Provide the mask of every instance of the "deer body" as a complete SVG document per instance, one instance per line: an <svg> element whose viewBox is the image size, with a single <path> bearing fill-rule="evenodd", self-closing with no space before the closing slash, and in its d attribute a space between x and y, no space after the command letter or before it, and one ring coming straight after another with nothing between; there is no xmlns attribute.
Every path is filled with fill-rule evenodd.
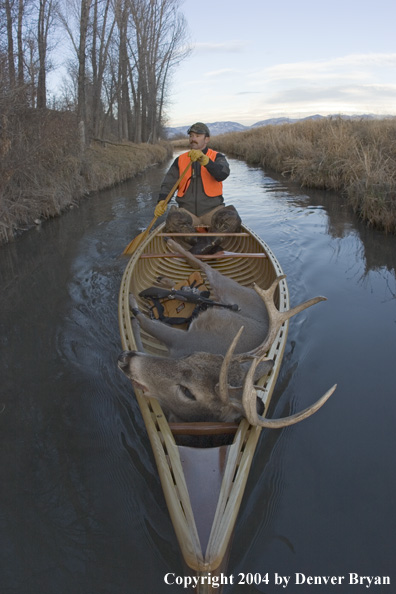
<svg viewBox="0 0 396 594"><path fill-rule="evenodd" d="M150 319L142 315L137 316L140 327L153 336L157 338L167 346L170 356L174 358L182 357L199 351L208 353L225 355L229 346L239 329L244 325L245 329L236 350L240 353L249 351L259 345L266 336L268 329L268 316L266 307L255 291L233 281L228 283L228 291L216 292L216 298L227 304L237 304L240 310L236 312L221 308L209 308L199 314L191 323L187 331L172 327L157 320ZM226 278L218 273L218 278L210 280L211 286L216 291L216 285L212 282ZM136 305L132 297L129 301Z"/></svg>

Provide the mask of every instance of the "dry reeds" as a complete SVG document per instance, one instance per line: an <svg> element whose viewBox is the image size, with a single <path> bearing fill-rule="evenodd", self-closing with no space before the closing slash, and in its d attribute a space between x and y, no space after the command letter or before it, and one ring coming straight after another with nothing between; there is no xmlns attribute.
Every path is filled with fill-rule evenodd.
<svg viewBox="0 0 396 594"><path fill-rule="evenodd" d="M227 134L211 139L211 146L220 151L242 158L251 164L255 164L284 174L306 187L335 190L342 192L359 215L371 225L391 233L396 233L396 118L373 120L348 120L340 117L305 121L296 123L262 127L243 132Z"/></svg>
<svg viewBox="0 0 396 594"><path fill-rule="evenodd" d="M170 146L166 144L157 144L153 145L145 144L120 143L102 142L93 142L90 147L86 152L84 159L84 177L88 187L88 191L95 191L109 187L131 178L148 167L157 163L163 162L166 158L170 158L172 154L172 150Z"/></svg>
<svg viewBox="0 0 396 594"><path fill-rule="evenodd" d="M32 110L13 112L9 110L7 115L3 115L0 127L0 244L10 241L17 232L31 226L36 219L44 219L56 216L79 200L84 195L116 184L132 177L154 163L161 162L170 157L172 150L169 144L147 145L135 145L131 143L101 143L93 142L91 147L82 152L75 114L68 112L62 113L48 110L44 111Z"/></svg>
<svg viewBox="0 0 396 594"><path fill-rule="evenodd" d="M0 244L12 239L16 230L31 224L36 219L54 216L62 211L80 191L83 182L79 174L80 166L80 158L72 114L59 114L55 112L34 110L9 109L3 115L1 125L0 195Z"/></svg>

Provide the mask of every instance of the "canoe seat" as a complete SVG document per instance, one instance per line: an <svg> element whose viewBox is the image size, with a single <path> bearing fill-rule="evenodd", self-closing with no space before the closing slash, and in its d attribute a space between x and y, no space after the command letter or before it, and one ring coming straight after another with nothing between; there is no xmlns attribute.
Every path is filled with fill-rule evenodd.
<svg viewBox="0 0 396 594"><path fill-rule="evenodd" d="M180 446L184 445L196 448L212 448L231 444L238 428L238 423L204 422L199 422L189 423L169 423L170 428L175 440L176 444Z"/></svg>

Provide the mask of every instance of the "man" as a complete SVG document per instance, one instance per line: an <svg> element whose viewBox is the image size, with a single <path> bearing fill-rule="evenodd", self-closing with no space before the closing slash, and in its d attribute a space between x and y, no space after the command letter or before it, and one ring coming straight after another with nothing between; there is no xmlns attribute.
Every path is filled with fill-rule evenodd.
<svg viewBox="0 0 396 594"><path fill-rule="evenodd" d="M154 214L158 217L164 214L166 209L165 199L190 161L192 166L179 184L176 200L178 207L172 206L166 219L165 232L177 232L194 233L196 227L205 227L211 232L237 232L240 228L241 220L234 206L225 206L223 195L223 182L229 175L230 171L228 163L224 155L208 148L210 133L208 127L203 123L197 122L188 129L190 150L176 158L166 175L160 189L159 199ZM197 237L192 237L185 240L191 245L195 245L194 253L209 253L217 248L221 239L213 237L202 239L197 242Z"/></svg>

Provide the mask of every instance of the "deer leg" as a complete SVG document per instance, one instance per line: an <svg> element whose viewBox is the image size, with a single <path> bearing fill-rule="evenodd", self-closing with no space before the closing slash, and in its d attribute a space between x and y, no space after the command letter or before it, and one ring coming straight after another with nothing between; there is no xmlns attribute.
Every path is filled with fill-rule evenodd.
<svg viewBox="0 0 396 594"><path fill-rule="evenodd" d="M136 317L133 317L131 321L132 326L135 339L136 347L137 351L142 353L145 352L143 346L141 339L140 330L140 325Z"/></svg>
<svg viewBox="0 0 396 594"><path fill-rule="evenodd" d="M183 248L182 246L172 239L168 238L166 242L170 249L177 253L189 263L192 267L196 269L200 269L206 273L212 268L208 264L200 260L188 251Z"/></svg>
<svg viewBox="0 0 396 594"><path fill-rule="evenodd" d="M182 330L174 328L157 320L152 320L143 315L139 309L134 296L130 293L129 300L130 309L134 316L135 322L137 322L141 328L162 342L168 347L175 345L180 338Z"/></svg>
<svg viewBox="0 0 396 594"><path fill-rule="evenodd" d="M204 272L213 292L216 294L216 299L229 303L235 303L242 298L238 295L245 293L246 289L242 287L234 280L225 276L205 262L200 260L180 246L177 242L169 238L167 241L168 246L175 252L180 254L193 268L197 268Z"/></svg>

